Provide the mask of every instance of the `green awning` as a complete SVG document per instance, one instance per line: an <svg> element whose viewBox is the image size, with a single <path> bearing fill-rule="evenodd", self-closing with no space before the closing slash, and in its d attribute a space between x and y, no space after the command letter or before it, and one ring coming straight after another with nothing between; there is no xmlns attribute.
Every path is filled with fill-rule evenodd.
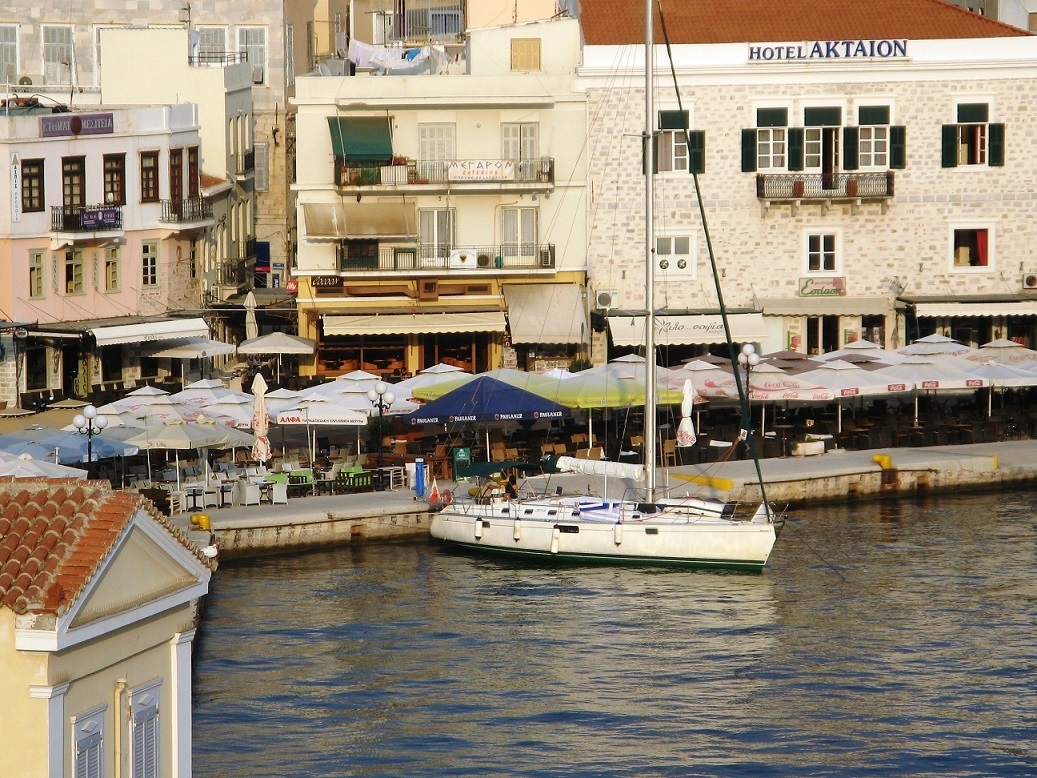
<svg viewBox="0 0 1037 778"><path fill-rule="evenodd" d="M389 119L384 117L328 117L334 153L336 157L343 157L350 162L387 163L392 159L392 146Z"/></svg>

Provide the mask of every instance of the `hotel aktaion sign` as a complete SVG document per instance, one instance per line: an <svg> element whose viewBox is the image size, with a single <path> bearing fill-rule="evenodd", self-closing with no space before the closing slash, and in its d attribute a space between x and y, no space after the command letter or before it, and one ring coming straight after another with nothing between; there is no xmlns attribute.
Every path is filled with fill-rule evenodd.
<svg viewBox="0 0 1037 778"><path fill-rule="evenodd" d="M877 39L873 40L834 40L760 44L748 44L748 59L749 63L764 62L786 62L812 60L871 59L899 59L908 58L907 39Z"/></svg>

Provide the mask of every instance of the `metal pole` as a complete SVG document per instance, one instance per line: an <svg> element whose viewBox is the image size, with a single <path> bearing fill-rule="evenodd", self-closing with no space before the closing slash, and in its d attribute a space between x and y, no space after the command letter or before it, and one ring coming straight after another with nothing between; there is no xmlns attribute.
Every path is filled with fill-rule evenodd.
<svg viewBox="0 0 1037 778"><path fill-rule="evenodd" d="M655 497L656 437L656 364L654 318L654 284L655 280L654 239L653 173L655 162L654 131L655 124L653 91L654 79L654 68L653 13L652 0L645 0L645 123L644 138L646 226L645 256L646 270L646 324L645 353L646 363L644 456L647 499L651 500Z"/></svg>

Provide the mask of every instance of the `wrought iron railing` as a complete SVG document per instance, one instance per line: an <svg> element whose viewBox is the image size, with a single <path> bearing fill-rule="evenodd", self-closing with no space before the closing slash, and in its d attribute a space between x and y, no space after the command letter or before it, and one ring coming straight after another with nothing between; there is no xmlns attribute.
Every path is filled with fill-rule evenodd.
<svg viewBox="0 0 1037 778"><path fill-rule="evenodd" d="M232 65L248 61L246 52L206 52L193 55L188 58L189 65L194 66L220 67Z"/></svg>
<svg viewBox="0 0 1037 778"><path fill-rule="evenodd" d="M212 202L204 198L196 197L179 200L171 200L167 199L161 200L161 221L171 223L182 223L208 220L213 218Z"/></svg>
<svg viewBox="0 0 1037 778"><path fill-rule="evenodd" d="M405 247L380 247L376 256L364 253L352 255L350 243L339 244L338 255L338 268L343 271L467 271L492 272L496 270L521 269L553 269L555 265L555 244L523 244L513 243L459 248L431 245L413 245Z"/></svg>
<svg viewBox="0 0 1037 778"><path fill-rule="evenodd" d="M99 204L82 206L55 206L51 208L51 230L63 232L91 232L113 230L121 230L123 226L123 216L122 205L105 205Z"/></svg>
<svg viewBox="0 0 1037 778"><path fill-rule="evenodd" d="M238 251L239 259L246 260L255 257L256 251L257 240L255 236L247 236L246 238L238 242Z"/></svg>
<svg viewBox="0 0 1037 778"><path fill-rule="evenodd" d="M335 183L339 187L421 185L427 184L554 183L554 160L550 157L522 160L485 159L467 160L423 161L398 158L387 164L376 164L352 162L341 156L336 156Z"/></svg>
<svg viewBox="0 0 1037 778"><path fill-rule="evenodd" d="M768 200L889 198L894 196L894 172L850 172L829 174L811 173L757 174L757 198Z"/></svg>

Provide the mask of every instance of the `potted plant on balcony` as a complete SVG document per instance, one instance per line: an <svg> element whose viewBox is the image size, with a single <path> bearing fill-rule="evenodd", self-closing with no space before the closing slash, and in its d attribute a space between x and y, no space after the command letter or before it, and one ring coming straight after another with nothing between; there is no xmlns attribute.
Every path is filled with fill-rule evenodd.
<svg viewBox="0 0 1037 778"><path fill-rule="evenodd" d="M846 195L849 197L854 198L858 196L859 187L858 182L856 179L851 178L846 181L845 186Z"/></svg>

